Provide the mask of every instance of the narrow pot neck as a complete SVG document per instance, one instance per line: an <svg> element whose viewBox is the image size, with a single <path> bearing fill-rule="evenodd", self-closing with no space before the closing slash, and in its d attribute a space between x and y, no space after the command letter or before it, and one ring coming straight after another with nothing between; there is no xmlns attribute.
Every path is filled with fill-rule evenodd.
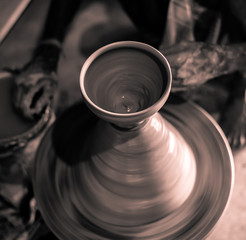
<svg viewBox="0 0 246 240"><path fill-rule="evenodd" d="M147 119L134 123L120 123L114 124L116 123L111 123L112 126L117 129L123 131L135 131L145 126L149 120L151 118L147 118Z"/></svg>

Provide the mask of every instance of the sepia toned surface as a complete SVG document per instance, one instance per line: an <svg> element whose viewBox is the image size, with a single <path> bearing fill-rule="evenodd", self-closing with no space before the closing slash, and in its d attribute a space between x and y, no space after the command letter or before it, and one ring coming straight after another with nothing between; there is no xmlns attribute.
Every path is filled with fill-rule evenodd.
<svg viewBox="0 0 246 240"><path fill-rule="evenodd" d="M57 107L62 110L81 98L79 86L79 73L82 65L87 56L87 54L101 45L108 43L106 39L111 39L110 41L120 40L128 34L134 34L135 30L123 12L119 9L117 4L112 1L108 1L109 4L104 5L101 1L93 1L87 8L87 10L78 14L64 44L64 50L59 65L59 93L57 96ZM18 24L9 35L7 39L0 47L0 67L8 66L9 67L20 67L29 60L32 51L39 35L47 7L48 1L36 0ZM246 239L246 229L245 225L246 219L246 193L245 189L246 175L246 149L234 153L235 161L235 185L231 200L227 210L208 239L223 240L231 239L240 240ZM98 29L93 33L92 29Z"/></svg>
<svg viewBox="0 0 246 240"><path fill-rule="evenodd" d="M76 105L62 116L45 137L38 151L34 177L35 194L42 213L49 226L63 239L79 239L89 236L93 239L102 239L106 238L115 239L122 237L138 239L190 239L194 237L199 240L209 232L223 212L230 192L231 180L235 176L231 173L230 158L222 137L211 121L202 114L200 110L189 103L174 104L169 101L162 110L142 127L128 131L122 131L104 122L100 122L86 107L81 104ZM194 171L192 164L186 164L193 158L184 139L188 142L195 156L197 175L194 187L186 201L178 209L173 200L177 203L188 193ZM107 232L93 227L85 221L85 217ZM73 139L74 143L69 145L67 134ZM66 130L62 131L69 122L74 122ZM173 209L166 217L165 213L167 204L168 210ZM192 124L193 128L186 124L189 120ZM77 222L83 222L83 229ZM172 101L177 103L178 99ZM158 161L160 155L162 160ZM89 157L90 161L86 161Z"/></svg>

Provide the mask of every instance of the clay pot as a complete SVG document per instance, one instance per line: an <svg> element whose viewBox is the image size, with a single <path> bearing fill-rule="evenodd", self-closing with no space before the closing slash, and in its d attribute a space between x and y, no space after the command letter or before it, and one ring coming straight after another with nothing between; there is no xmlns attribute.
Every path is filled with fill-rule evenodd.
<svg viewBox="0 0 246 240"><path fill-rule="evenodd" d="M147 45L133 42L120 42L102 48L93 54L84 65L81 72L80 84L84 100L88 106L99 118L105 120L99 122L95 130L93 143L91 143L90 162L102 186L95 187L92 183L88 186L92 201L84 203L93 216L95 205L98 210L93 218L97 221L112 223L123 226L135 226L141 224L146 224L164 217L179 207L188 197L194 185L196 173L196 169L194 155L179 133L165 121L162 115L158 112L167 100L171 87L171 71L168 63L164 56L155 49ZM91 177L86 174L83 174L83 181ZM91 176L93 182L99 181Z"/></svg>
<svg viewBox="0 0 246 240"><path fill-rule="evenodd" d="M14 81L15 75L8 72L2 71L0 74L0 125L0 159L12 156L19 153L22 150L28 145L30 141L37 137L44 129L47 125L52 116L52 112L50 108L47 108L42 117L35 121L31 121L21 116L21 114L17 111L13 105L13 95ZM36 149L32 150L35 151Z"/></svg>
<svg viewBox="0 0 246 240"><path fill-rule="evenodd" d="M209 115L199 108L173 96L165 108L163 106L168 99L171 87L171 70L165 57L156 49L143 43L126 41L114 43L101 48L90 56L83 66L80 77L80 84L83 98L85 103L76 105L66 111L47 133L38 150L34 172L34 191L42 214L49 227L62 239L201 239L209 233L223 212L230 196L233 183L233 162L229 146L222 132ZM218 182L212 182L216 175Z"/></svg>
<svg viewBox="0 0 246 240"><path fill-rule="evenodd" d="M54 117L50 108L46 109L41 117L35 121L31 121L23 117L15 108L13 102L13 94L15 75L9 72L4 71L0 71L0 185L1 207L1 217L4 221L1 220L1 229L0 234L2 238L14 238L14 236L19 236L22 229L26 229L27 220L23 220L30 214L29 201L32 194L31 187L31 169L33 168L34 158L37 148L45 131L48 127Z"/></svg>

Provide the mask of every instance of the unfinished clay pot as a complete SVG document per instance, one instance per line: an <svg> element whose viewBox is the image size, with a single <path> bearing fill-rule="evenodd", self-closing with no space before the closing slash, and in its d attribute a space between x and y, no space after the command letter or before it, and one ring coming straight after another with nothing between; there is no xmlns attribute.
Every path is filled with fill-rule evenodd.
<svg viewBox="0 0 246 240"><path fill-rule="evenodd" d="M85 63L81 71L80 82L84 103L75 105L66 111L47 133L38 149L34 172L34 189L40 210L46 222L53 232L62 239L201 239L209 233L224 211L231 193L234 175L231 151L224 135L213 119L205 112L193 104L173 96L168 99L171 87L171 70L165 57L153 47L142 43L129 41L110 44L93 53Z"/></svg>
<svg viewBox="0 0 246 240"><path fill-rule="evenodd" d="M47 125L52 116L52 112L50 108L47 108L39 119L32 121L26 119L18 112L14 106L13 101L13 92L15 75L9 72L5 71L1 71L0 74L0 160L4 158L18 154L20 150L23 150L31 140L37 137Z"/></svg>

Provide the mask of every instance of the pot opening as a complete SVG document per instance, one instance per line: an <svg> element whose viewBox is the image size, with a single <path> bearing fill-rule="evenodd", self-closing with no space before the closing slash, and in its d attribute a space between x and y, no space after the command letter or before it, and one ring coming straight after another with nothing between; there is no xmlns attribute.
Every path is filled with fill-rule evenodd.
<svg viewBox="0 0 246 240"><path fill-rule="evenodd" d="M126 114L138 112L147 109L159 101L164 96L169 85L167 67L153 54L145 50L131 47L122 47L118 48L112 49L103 53L93 60L88 68L84 77L84 87L88 97L93 103L104 110L114 113Z"/></svg>

